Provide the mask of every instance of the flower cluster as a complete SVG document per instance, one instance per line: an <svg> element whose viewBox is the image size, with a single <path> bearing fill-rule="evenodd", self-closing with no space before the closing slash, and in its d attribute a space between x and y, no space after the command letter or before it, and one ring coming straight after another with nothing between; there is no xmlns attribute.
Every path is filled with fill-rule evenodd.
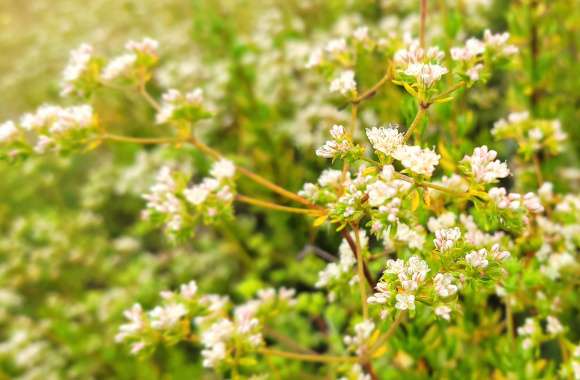
<svg viewBox="0 0 580 380"><path fill-rule="evenodd" d="M393 154L394 158L400 161L403 166L411 172L418 175L423 176L427 178L431 177L440 160L440 156L432 150L428 148L423 148L416 146L403 145L396 150Z"/></svg>
<svg viewBox="0 0 580 380"><path fill-rule="evenodd" d="M203 359L203 366L218 369L236 365L235 361L244 358L251 358L264 343L261 329L266 319L271 318L274 311L283 312L297 304L294 298L295 290L282 288L278 292L274 289L265 289L258 292L257 298L235 307L231 313L228 298L213 294L200 294L196 282L192 281L186 284L181 285L178 292L168 291L161 292L162 304L146 312L140 304L135 304L123 313L128 322L120 326L116 341L128 344L132 354L150 354L160 342L171 345L183 341L199 341L201 345L201 355Z"/></svg>
<svg viewBox="0 0 580 380"><path fill-rule="evenodd" d="M333 125L330 132L332 140L327 140L324 145L316 150L316 155L320 157L335 159L349 157L354 157L360 154L360 147L353 145L352 138L345 130L344 126L340 125Z"/></svg>
<svg viewBox="0 0 580 380"><path fill-rule="evenodd" d="M200 219L205 223L210 224L219 222L223 218L230 218L232 213L232 204L235 194L235 186L233 180L235 169L234 163L223 159L214 163L210 172L211 176L203 179L202 183L188 186L189 179L181 173L174 172L168 167L163 167L156 178L156 182L143 197L147 202L147 209L144 216L160 224L164 224L166 229L173 237L179 237L184 233L191 230Z"/></svg>
<svg viewBox="0 0 580 380"><path fill-rule="evenodd" d="M533 154L539 151L544 151L553 155L561 154L567 135L562 130L561 123L557 120L550 120L530 118L529 113L524 111L509 114L507 118L498 120L494 125L491 133L498 139L514 139L518 144L519 151L526 159L530 159Z"/></svg>
<svg viewBox="0 0 580 380"><path fill-rule="evenodd" d="M67 107L48 105L43 105L34 112L23 115L18 123L11 121L6 122L0 125L0 157L16 158L20 156L25 156L33 153L42 154L50 152L66 152L71 150L83 148L88 144L96 141L98 121L90 105L83 105Z"/></svg>
<svg viewBox="0 0 580 380"><path fill-rule="evenodd" d="M520 338L522 338L521 345L524 350L529 350L537 346L544 341L552 339L556 336L560 335L564 332L564 328L559 319L552 315L547 315L546 320L545 333L543 332L538 319L531 317L526 318L524 324L517 328L517 333Z"/></svg>
<svg viewBox="0 0 580 380"><path fill-rule="evenodd" d="M109 82L119 80L123 80L132 83L143 83L148 81L150 76L150 69L155 66L159 59L157 50L159 45L157 41L149 38L145 38L141 41L129 41L124 45L127 52L110 60L104 67L101 73L102 80Z"/></svg>
<svg viewBox="0 0 580 380"><path fill-rule="evenodd" d="M401 49L394 54L394 61L398 68L399 72L403 75L402 80L410 80L410 85L415 85L423 89L429 88L442 78L442 76L449 72L447 68L440 64L446 54L437 47L431 47L427 49L421 48L418 41L414 39L408 47Z"/></svg>
<svg viewBox="0 0 580 380"><path fill-rule="evenodd" d="M71 51L69 60L63 72L61 86L61 96L75 95L84 96L89 95L98 84L99 74L102 64L101 60L94 55L94 50L92 46L87 44L83 44L76 49Z"/></svg>
<svg viewBox="0 0 580 380"><path fill-rule="evenodd" d="M375 127L366 129L366 134L375 151L379 152L387 156L392 156L395 151L403 144L403 135L398 130L396 125L391 125L388 127Z"/></svg>
<svg viewBox="0 0 580 380"><path fill-rule="evenodd" d="M155 120L160 124L173 122L178 123L182 122L189 123L204 119L212 115L204 101L203 89L197 88L188 93L184 94L175 89L171 89L163 94L161 107Z"/></svg>
<svg viewBox="0 0 580 380"><path fill-rule="evenodd" d="M493 150L489 150L486 145L475 148L471 156L466 155L462 160L462 164L464 164L464 171L478 183L487 184L496 182L498 179L507 177L510 173L506 163L496 160L497 152Z"/></svg>

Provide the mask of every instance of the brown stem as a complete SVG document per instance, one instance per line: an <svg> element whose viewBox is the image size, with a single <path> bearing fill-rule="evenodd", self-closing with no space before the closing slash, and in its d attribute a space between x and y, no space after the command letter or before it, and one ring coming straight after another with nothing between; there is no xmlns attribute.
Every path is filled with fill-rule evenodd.
<svg viewBox="0 0 580 380"><path fill-rule="evenodd" d="M321 214L321 211L310 209L297 208L280 205L275 203L242 195L238 194L235 199L240 202L249 204L274 210L286 212L291 213L316 215Z"/></svg>
<svg viewBox="0 0 580 380"><path fill-rule="evenodd" d="M369 361L367 361L361 364L365 372L370 376L372 380L379 380L379 378L374 369L371 362Z"/></svg>
<svg viewBox="0 0 580 380"><path fill-rule="evenodd" d="M367 91L360 95L351 102L354 104L358 104L367 99L373 97L382 86L387 82L392 79L392 63L387 71L381 79Z"/></svg>
<svg viewBox="0 0 580 380"><path fill-rule="evenodd" d="M359 284L359 289L364 320L368 320L368 308L366 292L366 287L364 283L363 278L365 277L364 273L364 269L366 265L361 247L359 230L358 226L352 228L355 235L355 245L357 254L354 256L357 257L357 269Z"/></svg>
<svg viewBox="0 0 580 380"><path fill-rule="evenodd" d="M387 331L381 336L378 338L376 342L371 349L370 352L371 355L377 351L394 333L403 320L405 315L405 312L400 312L399 314L394 321L389 327Z"/></svg>
<svg viewBox="0 0 580 380"><path fill-rule="evenodd" d="M326 363L332 363L349 362L354 363L358 361L357 357L343 356L337 356L317 354L304 354L292 352L283 351L272 349L266 348L262 348L257 351L264 355L284 357L285 358L304 361Z"/></svg>
<svg viewBox="0 0 580 380"><path fill-rule="evenodd" d="M236 170L253 181L287 198L312 208L318 208L306 199L277 185L266 179L240 166L236 166ZM217 160L222 158L222 156L219 152L204 144L195 138L191 137L188 141L197 148L208 155Z"/></svg>
<svg viewBox="0 0 580 380"><path fill-rule="evenodd" d="M347 230L343 230L342 229L341 234L346 240L354 255L356 260L358 261L358 255L355 242L354 241L350 235ZM372 290L374 287L374 281L367 266L366 267L366 263L363 262L363 266L364 276L366 278L367 282L371 288Z"/></svg>
<svg viewBox="0 0 580 380"><path fill-rule="evenodd" d="M403 143L404 143L409 139L413 132L417 127L422 120L425 115L427 111L427 107L420 105L417 113L412 123L407 130L403 138Z"/></svg>

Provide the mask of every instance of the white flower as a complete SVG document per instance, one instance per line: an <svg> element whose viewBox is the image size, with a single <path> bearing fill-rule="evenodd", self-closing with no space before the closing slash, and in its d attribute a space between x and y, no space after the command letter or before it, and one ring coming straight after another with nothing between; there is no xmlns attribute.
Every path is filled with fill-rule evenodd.
<svg viewBox="0 0 580 380"><path fill-rule="evenodd" d="M102 76L103 80L111 81L123 75L127 75L134 66L137 60L137 55L130 53L124 54L115 58L103 69Z"/></svg>
<svg viewBox="0 0 580 380"><path fill-rule="evenodd" d="M435 233L434 243L439 251L444 252L452 248L455 243L461 236L461 232L459 228L455 227L453 228L437 230Z"/></svg>
<svg viewBox="0 0 580 380"><path fill-rule="evenodd" d="M548 333L552 335L556 335L562 333L564 329L561 323L556 317L552 316L547 316L547 324L546 328Z"/></svg>
<svg viewBox="0 0 580 380"><path fill-rule="evenodd" d="M438 230L454 227L457 218L456 214L452 212L446 212L437 217L430 217L427 224L429 230L434 233Z"/></svg>
<svg viewBox="0 0 580 380"><path fill-rule="evenodd" d="M193 280L186 284L182 284L180 287L180 291L181 295L187 299L192 299L197 293L198 288L196 282Z"/></svg>
<svg viewBox="0 0 580 380"><path fill-rule="evenodd" d="M388 274L393 274L397 275L404 271L405 269L405 263L403 260L399 259L395 260L389 259L387 262L385 271L384 272Z"/></svg>
<svg viewBox="0 0 580 380"><path fill-rule="evenodd" d="M46 153L49 150L50 146L54 144L54 140L51 138L45 135L39 135L36 143L34 147L34 151L37 153L42 154Z"/></svg>
<svg viewBox="0 0 580 380"><path fill-rule="evenodd" d="M392 294L391 293L388 288L388 284L387 284L383 282L378 282L374 289L378 290L372 296L368 297L367 302L371 304L383 304L387 303L388 299L390 299Z"/></svg>
<svg viewBox="0 0 580 380"><path fill-rule="evenodd" d="M396 149L392 156L401 162L404 167L419 175L423 175L427 177L430 177L435 169L439 162L440 156L433 151L427 148L423 149L418 146L413 146L403 145Z"/></svg>
<svg viewBox="0 0 580 380"><path fill-rule="evenodd" d="M383 153L389 156L402 144L403 140L403 135L399 133L395 125L392 125L388 127L375 127L366 129L366 134L374 149Z"/></svg>
<svg viewBox="0 0 580 380"><path fill-rule="evenodd" d="M533 340L531 338L527 338L522 341L522 347L524 350L528 350L532 348L533 346Z"/></svg>
<svg viewBox="0 0 580 380"><path fill-rule="evenodd" d="M397 294L396 297L396 301L395 308L399 309L400 310L414 310L415 308L415 296L411 294Z"/></svg>
<svg viewBox="0 0 580 380"><path fill-rule="evenodd" d="M467 72L466 72L469 77L471 81L476 81L480 79L480 74L484 67L483 64L477 64L467 70Z"/></svg>
<svg viewBox="0 0 580 380"><path fill-rule="evenodd" d="M343 38L338 38L340 39L335 39L328 42L325 48L325 50L329 53L333 54L337 54L345 52L347 47L346 40Z"/></svg>
<svg viewBox="0 0 580 380"><path fill-rule="evenodd" d="M357 354L360 354L362 349L364 348L369 338L374 330L375 326L373 322L369 320L364 320L354 326L355 336L350 336L348 335L344 337L344 343L352 350L357 352Z"/></svg>
<svg viewBox="0 0 580 380"><path fill-rule="evenodd" d="M445 305L440 305L435 308L435 312L436 316L437 316L448 321L450 321L451 315L451 311L452 311L450 307Z"/></svg>
<svg viewBox="0 0 580 380"><path fill-rule="evenodd" d="M446 67L436 64L411 63L406 69L404 73L407 75L415 77L417 81L422 82L425 86L429 87L435 82L441 79L442 76L448 73L448 69Z"/></svg>
<svg viewBox="0 0 580 380"><path fill-rule="evenodd" d="M465 259L468 264L475 268L485 268L488 266L487 253L487 249L483 248L477 251L471 251L470 253L466 254Z"/></svg>
<svg viewBox="0 0 580 380"><path fill-rule="evenodd" d="M511 55L516 54L519 50L516 46L512 45L508 45L507 42L510 36L508 32L494 34L490 31L486 29L484 32L484 37L485 45L501 54L506 55Z"/></svg>
<svg viewBox="0 0 580 380"><path fill-rule="evenodd" d="M485 46L483 42L475 38L471 38L466 41L465 47L460 48L456 47L451 49L450 53L453 60L460 61L467 61L478 55L483 54L485 50Z"/></svg>
<svg viewBox="0 0 580 380"><path fill-rule="evenodd" d="M340 184L342 180L343 176L342 171L338 170L330 169L325 169L321 174L318 180L319 185L324 187L329 186L336 186Z"/></svg>
<svg viewBox="0 0 580 380"><path fill-rule="evenodd" d="M347 153L352 147L352 145L350 141L347 137L344 131L344 127L341 125L335 125L331 128L330 133L334 140L327 140L324 145L316 150L316 155L321 157L328 158L334 158L337 156Z"/></svg>
<svg viewBox="0 0 580 380"><path fill-rule="evenodd" d="M71 94L74 90L74 86L76 81L87 72L90 63L93 57L93 47L87 44L82 44L75 50L71 51L69 60L63 72L63 78L61 86L61 95L65 96Z"/></svg>
<svg viewBox="0 0 580 380"><path fill-rule="evenodd" d="M130 40L125 45L125 49L132 51L136 53L146 54L148 55L157 56L157 50L160 44L155 40L147 37L140 41L136 41Z"/></svg>
<svg viewBox="0 0 580 380"><path fill-rule="evenodd" d="M435 289L440 297L446 298L453 295L458 291L458 287L452 283L453 279L454 279L452 275L445 273L437 273L433 280L434 281Z"/></svg>
<svg viewBox="0 0 580 380"><path fill-rule="evenodd" d="M145 316L142 308L140 304L134 304L131 308L124 311L123 313L124 317L128 320L128 323L122 324L119 329L119 333L115 337L116 342L120 342L124 340L129 336L133 335L141 331L145 326Z"/></svg>
<svg viewBox="0 0 580 380"><path fill-rule="evenodd" d="M187 314L187 310L183 304L179 303L171 304L162 307L158 306L149 312L149 316L151 319L151 327L158 330L169 329L175 326L181 318Z"/></svg>
<svg viewBox="0 0 580 380"><path fill-rule="evenodd" d="M208 368L215 368L220 362L226 358L226 345L222 342L218 342L202 350L201 353L203 359L202 363L203 367Z"/></svg>
<svg viewBox="0 0 580 380"><path fill-rule="evenodd" d="M501 261L508 259L510 256L510 252L501 249L500 245L496 243L492 246L491 251L491 255L494 260Z"/></svg>
<svg viewBox="0 0 580 380"><path fill-rule="evenodd" d="M495 160L497 156L497 152L493 150L488 150L487 146L485 146L475 148L473 154L470 156L465 156L462 161L470 164L470 170L475 180L481 183L490 183L494 182L499 178L507 177L510 173L506 163L503 163L498 160Z"/></svg>
<svg viewBox="0 0 580 380"><path fill-rule="evenodd" d="M524 325L521 326L517 328L517 331L518 335L523 336L529 336L534 335L537 330L536 323L534 319L532 318L526 318Z"/></svg>
<svg viewBox="0 0 580 380"><path fill-rule="evenodd" d="M18 133L18 129L13 121L7 121L1 124L0 125L0 143L3 143L8 142L14 138Z"/></svg>
<svg viewBox="0 0 580 380"><path fill-rule="evenodd" d="M394 197L397 193L397 189L390 185L382 181L378 180L367 186L368 197L368 201L370 206L375 207L383 205L387 199Z"/></svg>
<svg viewBox="0 0 580 380"><path fill-rule="evenodd" d="M361 41L367 40L369 37L369 31L368 27L364 26L361 26L353 31L353 36L356 40Z"/></svg>
<svg viewBox="0 0 580 380"><path fill-rule="evenodd" d="M397 228L396 239L406 242L410 248L418 249L422 249L425 242L425 236L418 232L417 230L413 229L404 223L398 223Z"/></svg>
<svg viewBox="0 0 580 380"><path fill-rule="evenodd" d="M234 164L230 161L226 159L221 159L213 164L210 174L214 177L220 180L223 179L232 178L235 173L235 168Z"/></svg>
<svg viewBox="0 0 580 380"><path fill-rule="evenodd" d="M312 52L309 56L308 60L305 66L305 68L310 69L318 66L322 63L323 57L322 50L318 49Z"/></svg>
<svg viewBox="0 0 580 380"><path fill-rule="evenodd" d="M535 213L542 213L544 210L544 208L538 196L531 192L524 194L523 200L523 204L530 212Z"/></svg>
<svg viewBox="0 0 580 380"><path fill-rule="evenodd" d="M343 95L348 95L356 92L357 85L355 79L355 74L353 70L347 70L342 72L339 76L332 81L330 85L330 92L338 92Z"/></svg>

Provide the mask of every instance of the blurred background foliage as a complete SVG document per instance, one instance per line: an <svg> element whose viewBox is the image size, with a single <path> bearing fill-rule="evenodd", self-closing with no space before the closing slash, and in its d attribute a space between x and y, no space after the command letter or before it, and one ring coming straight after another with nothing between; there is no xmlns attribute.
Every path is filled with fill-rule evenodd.
<svg viewBox="0 0 580 380"><path fill-rule="evenodd" d="M238 206L238 222L212 230L201 228L193 240L174 246L163 239L160 232L141 222L142 194L152 183L155 171L167 162L198 176L206 172L210 163L193 150L114 145L75 157L36 157L16 166L0 165L0 379L174 379L213 378L200 369L198 352L188 347L160 351L144 362L131 358L112 341L123 310L137 300L147 306L155 302L158 292L195 278L206 292L227 293L238 299L248 298L264 285L285 285L310 290L324 263L308 250L310 243L334 253L339 240L325 229L317 232L301 218ZM348 118L340 103L328 96L325 82L302 70L311 47L365 24L386 32L417 34L417 2L380 0L91 0L0 0L0 120L11 119L44 103L60 103L58 81L71 49L86 41L107 56L118 53L126 40L147 36L160 40L162 61L151 89L157 97L166 86L187 90L200 85L219 110L216 117L199 128L205 140L271 180L295 191L306 181L313 181L325 164L312 153L331 124ZM564 156L543 163L546 178L562 190L577 189L580 177L577 165L580 146L578 46L579 7L569 0L432 0L428 22L429 40L445 49L472 35L480 36L486 27L496 31L509 30L522 55L510 69L497 73L485 87L471 90L465 98L434 109L427 134L434 145L452 146L457 159L477 145L490 144L492 123L512 111L528 110L537 117L559 118L569 136L570 148ZM100 113L112 130L129 135L152 136L165 135L155 123L153 111L137 97L114 92L95 95ZM399 87L388 86L365 106L360 118L364 126L396 122L406 125L415 113ZM381 77L387 65L378 57L369 57L359 63L360 82L365 89ZM476 364L466 361L449 378L464 379ZM239 183L243 193L273 197L247 182ZM504 159L513 156L517 147L507 144L499 150ZM524 177L512 186L525 190L533 180ZM304 304L316 312L316 294Z"/></svg>

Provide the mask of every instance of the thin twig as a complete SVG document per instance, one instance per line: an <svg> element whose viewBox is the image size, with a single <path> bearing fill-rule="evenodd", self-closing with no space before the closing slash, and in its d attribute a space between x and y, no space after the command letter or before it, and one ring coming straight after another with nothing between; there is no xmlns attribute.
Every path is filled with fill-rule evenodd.
<svg viewBox="0 0 580 380"><path fill-rule="evenodd" d="M291 213L299 214L320 215L321 211L310 209L298 208L285 206L281 205L271 202L238 194L235 199L240 202L249 204L274 210L286 212Z"/></svg>
<svg viewBox="0 0 580 380"><path fill-rule="evenodd" d="M304 361L326 363L334 363L349 362L354 363L358 361L358 358L354 357L346 356L337 356L317 354L304 354L292 352L278 350L266 348L262 348L257 351L264 355L284 357L285 358Z"/></svg>
<svg viewBox="0 0 580 380"><path fill-rule="evenodd" d="M342 229L341 234L343 237L347 242L353 253L356 259L358 260L356 245L354 241L350 235L347 230ZM366 278L367 282L371 288L372 289L373 289L375 285L372 277L368 268L365 263L363 263L364 277Z"/></svg>

